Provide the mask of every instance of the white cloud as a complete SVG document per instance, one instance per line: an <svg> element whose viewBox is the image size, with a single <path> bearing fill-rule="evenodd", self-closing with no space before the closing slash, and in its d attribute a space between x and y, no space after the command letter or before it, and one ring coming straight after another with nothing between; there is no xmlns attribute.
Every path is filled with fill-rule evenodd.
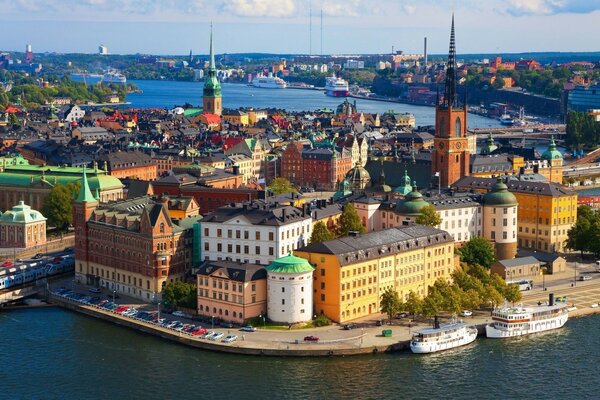
<svg viewBox="0 0 600 400"><path fill-rule="evenodd" d="M294 0L224 0L222 3L222 12L229 13L239 16L248 17L290 17L294 15L296 10L296 5Z"/></svg>
<svg viewBox="0 0 600 400"><path fill-rule="evenodd" d="M529 15L550 15L564 13L589 13L600 10L600 0L510 0L508 6L504 11L514 16Z"/></svg>
<svg viewBox="0 0 600 400"><path fill-rule="evenodd" d="M411 4L406 4L402 6L405 13L411 15L415 13L417 9L417 8L415 5Z"/></svg>
<svg viewBox="0 0 600 400"><path fill-rule="evenodd" d="M359 15L358 7L360 2L356 0L354 1L346 1L342 2L334 1L326 1L322 3L322 9L324 15L336 17L345 16L350 16L355 17Z"/></svg>

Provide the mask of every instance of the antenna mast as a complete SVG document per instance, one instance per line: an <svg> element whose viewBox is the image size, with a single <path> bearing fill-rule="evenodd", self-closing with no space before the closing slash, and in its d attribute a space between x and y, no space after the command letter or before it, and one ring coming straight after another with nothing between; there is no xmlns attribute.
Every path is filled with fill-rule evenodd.
<svg viewBox="0 0 600 400"><path fill-rule="evenodd" d="M321 7L320 14L320 52L322 56L323 54L323 11Z"/></svg>
<svg viewBox="0 0 600 400"><path fill-rule="evenodd" d="M312 10L311 3L309 0L309 55L312 56Z"/></svg>

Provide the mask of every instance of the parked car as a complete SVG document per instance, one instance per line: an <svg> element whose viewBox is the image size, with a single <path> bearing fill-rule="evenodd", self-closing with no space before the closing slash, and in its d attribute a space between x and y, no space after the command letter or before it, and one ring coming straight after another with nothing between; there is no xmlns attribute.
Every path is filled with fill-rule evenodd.
<svg viewBox="0 0 600 400"><path fill-rule="evenodd" d="M257 328L250 325L248 325L241 328L240 327L240 331L247 332L254 332L258 329Z"/></svg>
<svg viewBox="0 0 600 400"><path fill-rule="evenodd" d="M92 293L101 293L101 289L96 287L91 287L93 288L89 288L88 291Z"/></svg>
<svg viewBox="0 0 600 400"><path fill-rule="evenodd" d="M579 280L581 281L585 281L593 279L591 275L580 275Z"/></svg>
<svg viewBox="0 0 600 400"><path fill-rule="evenodd" d="M205 332L205 333L201 335L201 338L206 339L208 339L214 335L216 333L213 331L209 331Z"/></svg>
<svg viewBox="0 0 600 400"><path fill-rule="evenodd" d="M190 333L195 336L201 336L207 333L208 331L206 328L196 327L197 328Z"/></svg>
<svg viewBox="0 0 600 400"><path fill-rule="evenodd" d="M191 316L187 314L180 311L175 311L171 314L174 316L182 318L186 318L190 319L191 317Z"/></svg>
<svg viewBox="0 0 600 400"><path fill-rule="evenodd" d="M357 325L353 323L348 323L350 324L345 324L343 327L344 330L351 330L357 328Z"/></svg>
<svg viewBox="0 0 600 400"><path fill-rule="evenodd" d="M473 315L472 311L468 310L464 310L461 312L461 316L465 317L469 317Z"/></svg>
<svg viewBox="0 0 600 400"><path fill-rule="evenodd" d="M304 341L317 342L319 341L319 338L315 336L309 335L311 336L306 336L304 337Z"/></svg>
<svg viewBox="0 0 600 400"><path fill-rule="evenodd" d="M39 253L35 254L32 258L33 259L40 259L44 256L42 255L44 254Z"/></svg>
<svg viewBox="0 0 600 400"><path fill-rule="evenodd" d="M381 326L385 325L385 321L383 320L377 320L376 322L376 326Z"/></svg>
<svg viewBox="0 0 600 400"><path fill-rule="evenodd" d="M208 339L211 340L216 341L220 339L224 336L224 334L220 332L216 332Z"/></svg>
<svg viewBox="0 0 600 400"><path fill-rule="evenodd" d="M224 343L230 343L236 341L238 337L235 335L228 335L221 341Z"/></svg>
<svg viewBox="0 0 600 400"><path fill-rule="evenodd" d="M397 313L396 318L398 318L400 319L408 317L408 313L404 312L402 312L398 314Z"/></svg>

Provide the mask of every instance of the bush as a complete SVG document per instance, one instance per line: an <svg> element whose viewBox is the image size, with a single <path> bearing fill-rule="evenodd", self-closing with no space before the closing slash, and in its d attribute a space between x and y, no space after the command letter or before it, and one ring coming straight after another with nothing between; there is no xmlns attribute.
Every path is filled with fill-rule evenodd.
<svg viewBox="0 0 600 400"><path fill-rule="evenodd" d="M321 327L331 325L331 320L329 320L326 316L321 314L316 318L313 321L313 326L316 327Z"/></svg>

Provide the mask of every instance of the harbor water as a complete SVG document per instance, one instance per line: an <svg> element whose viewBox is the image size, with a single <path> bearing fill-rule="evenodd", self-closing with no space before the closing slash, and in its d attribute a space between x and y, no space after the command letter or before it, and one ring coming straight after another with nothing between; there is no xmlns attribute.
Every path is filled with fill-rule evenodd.
<svg viewBox="0 0 600 400"><path fill-rule="evenodd" d="M473 345L432 355L414 355L407 352L342 358L275 358L221 354L192 349L58 308L0 310L0 383L0 399L264 399L438 399L598 399L600 376L596 370L600 352L598 330L600 315L570 320L562 330L511 340L477 339Z"/></svg>

